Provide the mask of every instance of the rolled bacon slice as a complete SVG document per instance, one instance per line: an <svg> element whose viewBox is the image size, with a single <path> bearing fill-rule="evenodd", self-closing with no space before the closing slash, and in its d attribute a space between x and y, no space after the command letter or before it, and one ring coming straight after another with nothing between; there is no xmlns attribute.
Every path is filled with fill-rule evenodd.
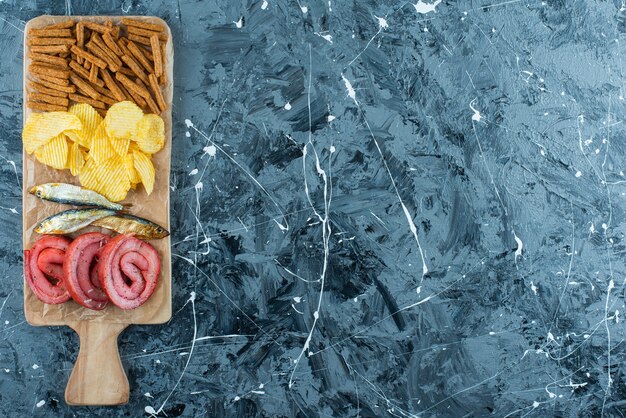
<svg viewBox="0 0 626 418"><path fill-rule="evenodd" d="M134 309L145 303L155 290L160 272L160 261L157 251L149 244L134 237L126 235L119 235L109 241L102 251L98 264L98 274L102 288L111 302L120 308L126 310Z"/></svg>
<svg viewBox="0 0 626 418"><path fill-rule="evenodd" d="M70 240L62 236L43 235L37 241L30 250L24 250L24 268L25 280L38 299L47 304L60 304L66 302L71 298L64 282L64 275L62 266L67 248L70 244Z"/></svg>
<svg viewBox="0 0 626 418"><path fill-rule="evenodd" d="M67 249L65 255L65 260L63 264L63 271L65 279L65 284L71 296L76 302L85 307L94 310L102 310L108 303L108 297L103 291L101 287L97 272L97 264L102 250L109 240L110 236L95 232L80 235L74 239Z"/></svg>

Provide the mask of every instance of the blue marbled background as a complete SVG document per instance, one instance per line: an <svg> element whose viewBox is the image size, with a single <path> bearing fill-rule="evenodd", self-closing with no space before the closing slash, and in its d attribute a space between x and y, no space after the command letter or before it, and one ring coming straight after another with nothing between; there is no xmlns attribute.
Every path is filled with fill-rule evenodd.
<svg viewBox="0 0 626 418"><path fill-rule="evenodd" d="M624 327L626 151L624 54L626 10L620 1L474 1L426 3L334 0L198 1L5 1L0 2L0 272L0 416L141 416L153 410L163 416L302 417L353 416L623 416L626 404ZM113 409L67 407L63 400L64 387L78 350L78 337L67 328L33 328L24 322L20 247L22 32L26 20L42 14L143 14L163 17L172 29L176 51L172 175L172 218L174 265L174 315L168 325L131 327L120 337L120 351L132 385L130 404Z"/></svg>

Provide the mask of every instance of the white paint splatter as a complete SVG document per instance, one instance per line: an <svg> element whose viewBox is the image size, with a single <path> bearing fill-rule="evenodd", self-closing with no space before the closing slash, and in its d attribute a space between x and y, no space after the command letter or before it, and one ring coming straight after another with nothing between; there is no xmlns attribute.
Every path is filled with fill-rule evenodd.
<svg viewBox="0 0 626 418"><path fill-rule="evenodd" d="M290 102L288 102L284 105L284 109L287 110L291 110L292 106L291 106Z"/></svg>
<svg viewBox="0 0 626 418"><path fill-rule="evenodd" d="M189 174L190 176L194 176L194 175L198 174L198 169L196 168L192 170L191 170Z"/></svg>
<svg viewBox="0 0 626 418"><path fill-rule="evenodd" d="M532 281L530 282L531 288L531 289L536 296L538 293L538 288Z"/></svg>
<svg viewBox="0 0 626 418"><path fill-rule="evenodd" d="M320 285L317 302L317 307L313 314L314 319L300 353L294 361L294 367L289 377L288 387L292 389L294 382L294 376L300 361L305 352L309 358L312 354L309 347L319 319L322 306L322 302L330 252L329 240L332 233L332 229L329 223L329 216L332 199L332 186L331 165L329 160L328 167L328 175L322 167L320 163L319 156L312 141L311 95L310 95L312 83L312 64L311 47L309 44L309 70L307 96L308 110L308 141L304 146L302 164L304 178L305 194L313 212L317 217L322 225L322 241L324 249L324 253L321 273L319 277ZM315 166L317 174L322 179L323 185L324 211L324 217L320 214L313 204L309 193L306 169L306 165L307 149L310 144L315 158Z"/></svg>
<svg viewBox="0 0 626 418"><path fill-rule="evenodd" d="M364 113L356 99L356 94L349 80L342 74L341 75L348 93L348 96L352 98L362 115L366 126L372 138L393 186L404 213L411 232L416 242L422 263L422 281L429 270L426 263L424 253L421 246L417 232L417 228L409 211L401 197L393 176L384 157L383 153L375 136ZM506 213L506 207L505 209L505 215Z"/></svg>
<svg viewBox="0 0 626 418"><path fill-rule="evenodd" d="M419 0L414 6L417 13L424 14L426 14L435 11L436 7L443 1L441 0L435 0L435 2L431 4L426 3L421 0Z"/></svg>
<svg viewBox="0 0 626 418"><path fill-rule="evenodd" d="M516 235L515 231L513 231L514 238L517 244L517 248L515 252L515 259L517 262L517 258L522 256L523 244L522 240Z"/></svg>
<svg viewBox="0 0 626 418"><path fill-rule="evenodd" d="M582 176L582 172L581 171L577 171L575 174L575 178L576 177L578 178Z"/></svg>
<svg viewBox="0 0 626 418"><path fill-rule="evenodd" d="M475 97L469 104L470 109L474 112L471 118L473 121L480 122L482 118L482 117L479 111L475 108L473 106L477 99Z"/></svg>
<svg viewBox="0 0 626 418"><path fill-rule="evenodd" d="M36 370L40 367L36 364L33 364L32 367L32 369Z"/></svg>
<svg viewBox="0 0 626 418"><path fill-rule="evenodd" d="M302 300L302 298L298 296L297 297L293 297L293 299L296 303L300 303Z"/></svg>
<svg viewBox="0 0 626 418"><path fill-rule="evenodd" d="M234 402L236 402L240 400L241 398L239 396L235 396L233 399Z"/></svg>
<svg viewBox="0 0 626 418"><path fill-rule="evenodd" d="M237 28L242 28L243 26L243 17L239 17L241 18L237 21L233 21L233 22Z"/></svg>
<svg viewBox="0 0 626 418"><path fill-rule="evenodd" d="M300 7L303 14L306 14L308 11L308 7L306 6L302 6Z"/></svg>
<svg viewBox="0 0 626 418"><path fill-rule="evenodd" d="M327 117L327 121L330 122L331 122L337 118L333 115L328 115Z"/></svg>
<svg viewBox="0 0 626 418"><path fill-rule="evenodd" d="M336 152L336 149L334 145L331 145L330 150L330 152L331 154Z"/></svg>
<svg viewBox="0 0 626 418"><path fill-rule="evenodd" d="M332 37L327 31L323 32L314 32L314 34L324 39L331 44L333 44Z"/></svg>
<svg viewBox="0 0 626 418"><path fill-rule="evenodd" d="M147 405L144 409L145 412L149 414L156 415L156 413L155 409L151 406Z"/></svg>
<svg viewBox="0 0 626 418"><path fill-rule="evenodd" d="M210 145L203 148L203 151L211 157L215 157L216 155L217 150L215 146L214 145Z"/></svg>
<svg viewBox="0 0 626 418"><path fill-rule="evenodd" d="M190 119L185 119L185 123L188 129L189 128L194 126Z"/></svg>
<svg viewBox="0 0 626 418"><path fill-rule="evenodd" d="M153 396L148 392L147 391L144 395L144 396L149 398L153 398Z"/></svg>
<svg viewBox="0 0 626 418"><path fill-rule="evenodd" d="M41 407L46 403L45 400L40 400L36 405L37 408L40 408Z"/></svg>
<svg viewBox="0 0 626 418"><path fill-rule="evenodd" d="M382 29L388 28L389 26L385 18L381 17L379 17L375 16L378 21L379 28Z"/></svg>
<svg viewBox="0 0 626 418"><path fill-rule="evenodd" d="M186 131L185 135L188 139L191 135L189 131Z"/></svg>
<svg viewBox="0 0 626 418"><path fill-rule="evenodd" d="M341 75L342 79L344 83L346 89L348 93L348 97L350 97L354 102L354 103L358 105L358 103L356 99L356 93L350 81L342 74Z"/></svg>
<svg viewBox="0 0 626 418"><path fill-rule="evenodd" d="M539 402L535 401L534 400L532 405L534 409L535 408L536 408L540 406Z"/></svg>
<svg viewBox="0 0 626 418"><path fill-rule="evenodd" d="M192 307L193 323L193 336L190 349L189 355L181 373L176 383L168 395L163 402L158 411L156 411L151 407L151 411L148 411L148 407L145 408L145 411L152 414L157 414L163 411L166 404L180 383L187 369L194 351L196 339L197 339L197 317L196 313L195 304L196 293L192 291L188 300L183 306L183 307L190 303Z"/></svg>
<svg viewBox="0 0 626 418"><path fill-rule="evenodd" d="M267 0L263 0L263 2L261 6L262 11L263 10L267 9L269 2L268 4Z"/></svg>

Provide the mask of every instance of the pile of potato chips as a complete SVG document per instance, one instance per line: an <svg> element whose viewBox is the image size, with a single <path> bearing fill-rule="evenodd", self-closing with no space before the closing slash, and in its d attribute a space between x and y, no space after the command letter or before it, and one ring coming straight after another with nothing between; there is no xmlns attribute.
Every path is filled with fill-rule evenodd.
<svg viewBox="0 0 626 418"><path fill-rule="evenodd" d="M129 101L124 101L112 105L103 119L94 108L87 104L75 104L66 112L32 113L24 126L22 137L25 149L28 154L34 153L36 158L42 163L56 169L69 169L72 175L78 175L82 187L96 191L114 202L123 200L130 189L141 183L149 195L153 190L155 178L155 170L150 156L162 149L165 141L164 122L157 114L146 114L135 104Z"/></svg>

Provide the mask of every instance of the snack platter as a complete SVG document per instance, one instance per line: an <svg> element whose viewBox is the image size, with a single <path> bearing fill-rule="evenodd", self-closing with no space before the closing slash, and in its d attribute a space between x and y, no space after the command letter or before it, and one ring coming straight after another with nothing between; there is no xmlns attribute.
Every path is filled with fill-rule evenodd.
<svg viewBox="0 0 626 418"><path fill-rule="evenodd" d="M166 322L171 316L171 268L170 237L147 241L156 251L160 260L160 270L155 290L144 304L133 309L121 309L110 302L103 310L88 309L71 300L60 304L44 304L24 281L24 307L26 319L30 325L68 325L79 333L81 344L80 354L66 391L66 400L69 404L102 405L125 403L128 398L128 384L117 354L117 336L128 324L157 324ZM105 101L105 107L86 93L90 86L80 88L81 78L90 76L86 70L68 67L71 73L68 77L80 90L65 97L66 102L44 94L50 93L37 76L44 75L44 81L49 68L41 64L39 53L31 50L38 42L29 42L28 34L55 24L62 26L67 21L95 23L94 27L114 26L121 27L124 32L123 19L133 19L163 27L162 42L163 65L161 78L152 77L142 84L137 76L137 83L147 89L156 85L162 95L161 101L155 93L153 103L141 102L141 95L131 93L133 85L127 86L130 75L110 72L118 85L130 87L125 90L127 99L138 104L146 114L151 113L162 117L165 133L163 147L157 152L149 155L154 168L153 190L149 195L141 184L130 190L122 201L117 202L125 207L128 213L147 219L169 230L169 178L172 135L172 122L171 111L173 88L173 51L170 29L164 21L155 17L133 16L40 16L28 22L25 29L23 89L25 125L32 113L60 111L76 103L87 103L104 117L108 109L116 105L114 98L96 94ZM43 219L73 207L65 204L39 199L28 191L34 186L49 183L65 183L80 186L79 177L72 175L68 169L60 170L41 163L38 156L23 150L23 246L25 250L32 248L41 235L33 230ZM119 235L107 229L93 226L88 226L78 231L63 235L70 240L86 232L99 232L112 236ZM79 62L83 50L89 53L85 38L83 46L73 57ZM133 34L135 43L146 42L135 30ZM148 44L142 51L150 51ZM37 63L30 57L38 57ZM96 80L92 72L90 80ZM101 82L104 88L110 84ZM82 77L73 78L77 73ZM96 361L106 363L96 365Z"/></svg>

